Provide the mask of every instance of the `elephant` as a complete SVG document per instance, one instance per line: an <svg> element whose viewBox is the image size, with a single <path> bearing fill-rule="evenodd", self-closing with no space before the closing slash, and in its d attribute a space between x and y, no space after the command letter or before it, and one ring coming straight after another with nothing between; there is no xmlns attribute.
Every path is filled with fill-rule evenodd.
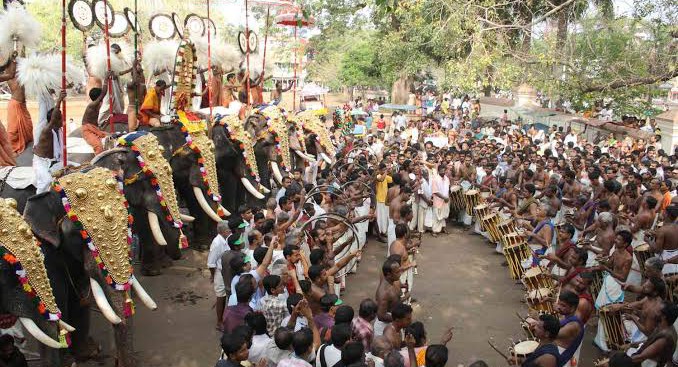
<svg viewBox="0 0 678 367"><path fill-rule="evenodd" d="M283 173L289 172L292 168L292 163L290 149L290 131L286 120L279 108L275 106L270 106L248 117L245 123L245 128L253 134L257 139L254 145L254 150L262 182L268 182L272 176L280 186L282 183Z"/></svg>
<svg viewBox="0 0 678 367"><path fill-rule="evenodd" d="M55 300L55 291L61 290L49 284L60 285L55 280L49 279L40 248L28 225L17 211L17 202L13 199L0 199L0 223L3 229L0 234L2 261L0 261L0 315L6 316L11 315L10 319L15 318L39 343L39 350L43 367L58 367L63 366L59 349L67 347L65 340L65 333L74 331L73 327L60 320L61 313ZM43 247L43 251L51 252L51 249ZM6 228L12 228L18 230L9 232ZM7 328L9 324L2 327Z"/></svg>
<svg viewBox="0 0 678 367"><path fill-rule="evenodd" d="M247 203L253 206L262 206L261 200L271 191L262 184L256 157L254 153L252 136L250 132L244 129L244 125L237 116L226 116L216 115L210 134L215 147L215 156L220 188L222 194L222 205L228 210L235 213L242 204Z"/></svg>
<svg viewBox="0 0 678 367"><path fill-rule="evenodd" d="M135 366L135 361L132 355L132 330L127 318L131 316L133 308L129 290L133 290L143 304L151 309L156 309L157 305L134 277L129 257L129 222L127 205L113 171L100 167L90 166L66 173L55 180L54 185L50 191L36 195L28 200L23 217L42 244L45 256L45 266L51 283L55 291L56 302L66 322L73 326L71 352L78 359L85 359L93 355L89 335L90 317L89 306L93 300L106 319L112 324L115 336L117 365L121 367Z"/></svg>
<svg viewBox="0 0 678 367"><path fill-rule="evenodd" d="M216 223L223 221L222 217L228 217L231 213L220 204L218 178L215 158L214 145L202 128L195 132L182 131L182 125L177 124L159 127L149 129L149 133L153 134L164 149L162 154L170 163L174 185L179 198L194 219L192 223L192 237L189 241L193 247L200 249L207 249L216 233ZM192 145L187 142L187 134L190 134Z"/></svg>
<svg viewBox="0 0 678 367"><path fill-rule="evenodd" d="M326 128L321 120L316 114L311 111L304 111L298 113L294 118L299 121L304 131L306 137L305 142L307 155L314 156L318 159L324 160L328 165L332 165L336 154L334 146L331 141L329 132Z"/></svg>
<svg viewBox="0 0 678 367"><path fill-rule="evenodd" d="M171 167L163 155L164 148L153 134L146 132L136 132L124 135L118 139L118 147L105 151L94 158L90 163L95 166L103 167L122 173L125 196L134 217L133 230L139 237L140 251L142 266L141 271L143 275L150 276L160 275L160 267L169 265L173 261L181 258L180 248L184 247L185 238L181 230L184 221L190 224L195 218L180 213L173 183Z"/></svg>

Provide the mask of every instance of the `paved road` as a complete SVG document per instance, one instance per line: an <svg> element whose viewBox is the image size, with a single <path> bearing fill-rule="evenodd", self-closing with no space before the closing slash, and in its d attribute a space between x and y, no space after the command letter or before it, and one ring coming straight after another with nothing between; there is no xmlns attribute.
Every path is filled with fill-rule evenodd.
<svg viewBox="0 0 678 367"><path fill-rule="evenodd" d="M488 347L487 340L493 338L496 344L505 350L512 340L524 339L515 312L526 314L526 306L520 302L523 295L522 288L510 279L506 268L501 266L504 257L494 253L494 249L479 236L463 234L459 229L451 227L451 234L435 238L424 236L424 244L418 257L419 273L414 282L414 295L419 301L415 308L414 319L425 323L430 343L436 343L447 326L454 326L456 333L450 345L450 357L448 366L466 365L478 359L484 359L492 367L504 366L500 357ZM138 303L137 313L134 319L135 335L135 348L143 366L212 367L219 355L218 335L214 328L214 297L208 281L209 275L204 266L206 253L187 252L184 260L178 261L160 277L139 277L142 283L159 304L159 310L151 312ZM356 308L361 300L373 296L379 279L377 272L385 256L385 245L370 240L357 274L350 276L347 290L342 299ZM93 316L98 341L104 340L104 353L110 355L112 332L99 313ZM594 350L590 343L591 335L586 337L583 360L592 361ZM112 365L111 360L107 359L99 363L89 362L87 366Z"/></svg>

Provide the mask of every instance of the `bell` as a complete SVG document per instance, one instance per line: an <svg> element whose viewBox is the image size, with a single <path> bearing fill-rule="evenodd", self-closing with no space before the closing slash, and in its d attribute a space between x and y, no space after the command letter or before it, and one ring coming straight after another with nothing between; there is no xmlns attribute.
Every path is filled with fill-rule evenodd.
<svg viewBox="0 0 678 367"><path fill-rule="evenodd" d="M16 200L13 198L6 198L5 201L6 204L12 208L16 209L18 204Z"/></svg>
<svg viewBox="0 0 678 367"><path fill-rule="evenodd" d="M116 180L112 178L110 178L106 180L105 183L108 188L113 189L117 188L118 185Z"/></svg>
<svg viewBox="0 0 678 367"><path fill-rule="evenodd" d="M77 188L75 192L76 197L80 199L84 199L87 195L87 190L83 188Z"/></svg>

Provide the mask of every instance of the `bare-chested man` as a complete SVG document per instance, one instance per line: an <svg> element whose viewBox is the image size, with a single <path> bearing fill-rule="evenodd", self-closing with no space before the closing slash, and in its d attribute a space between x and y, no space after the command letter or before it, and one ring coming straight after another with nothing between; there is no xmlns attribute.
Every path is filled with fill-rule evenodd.
<svg viewBox="0 0 678 367"><path fill-rule="evenodd" d="M143 69L141 65L141 59L138 58L134 61L131 73L131 79L127 84L127 95L129 103L127 108L128 120L128 125L129 131L136 131L138 124L138 117L137 115L143 101L144 101L146 93L145 77Z"/></svg>
<svg viewBox="0 0 678 367"><path fill-rule="evenodd" d="M402 331L412 323L412 308L408 305L401 302L398 302L391 307L392 322L385 327L383 335L388 339L395 350L399 350L404 346L403 344Z"/></svg>
<svg viewBox="0 0 678 367"><path fill-rule="evenodd" d="M413 218L413 214L411 206L407 203L412 195L412 189L408 186L403 186L400 190L399 195L393 198L389 207L389 218L387 234L387 244L389 247L396 238L395 233L395 226L399 223L404 223L408 224Z"/></svg>
<svg viewBox="0 0 678 367"><path fill-rule="evenodd" d="M376 292L375 299L378 307L374 327L374 335L377 336L383 335L384 329L387 325L391 323L393 319L390 312L392 307L400 300L400 277L401 273L400 266L400 262L388 259L382 264L382 275Z"/></svg>
<svg viewBox="0 0 678 367"><path fill-rule="evenodd" d="M632 344L644 341L654 331L657 326L657 322L660 318L664 302L663 298L666 293L666 284L662 279L656 278L650 278L645 280L641 287L643 298L638 301L610 306L613 310L625 309L624 315L635 323L636 327L630 335Z"/></svg>
<svg viewBox="0 0 678 367"><path fill-rule="evenodd" d="M647 196L641 201L639 209L636 215L625 218L630 226L630 230L634 236L633 248L645 243L645 234L647 230L652 230L656 221L656 216L655 209L657 205L657 200L652 196Z"/></svg>
<svg viewBox="0 0 678 367"><path fill-rule="evenodd" d="M103 143L100 141L108 135L99 129L98 120L99 112L104 98L108 92L108 83L113 72L109 72L109 75L106 77L102 88L92 88L89 92L90 102L87 106L83 114L82 121L82 137L93 149L95 154L100 154L103 150Z"/></svg>
<svg viewBox="0 0 678 367"><path fill-rule="evenodd" d="M678 316L678 306L668 302L664 302L656 327L649 336L637 352L630 357L633 363L639 364L645 361L654 361L656 366L670 366L673 357L674 366L676 361L674 353L676 349L676 343L678 339L674 325L675 321Z"/></svg>
<svg viewBox="0 0 678 367"><path fill-rule="evenodd" d="M406 294L410 296L413 284L413 269L416 265L412 256L421 242L410 239L410 231L406 223L397 223L395 229L396 240L389 246L389 256L396 255L400 257L401 261L400 265L401 275L400 282L406 289Z"/></svg>
<svg viewBox="0 0 678 367"><path fill-rule="evenodd" d="M678 217L678 205L672 204L666 208L665 212L664 225L656 231L655 242L651 246L653 252L659 254L662 260L668 262L664 265L663 274L678 273L678 264L674 263L669 263L669 260L678 256L678 224L675 222Z"/></svg>
<svg viewBox="0 0 678 367"><path fill-rule="evenodd" d="M570 207L574 206L574 202L582 191L582 185L576 181L576 176L575 172L571 170L567 170L563 176L563 180L562 197L563 205L570 206Z"/></svg>

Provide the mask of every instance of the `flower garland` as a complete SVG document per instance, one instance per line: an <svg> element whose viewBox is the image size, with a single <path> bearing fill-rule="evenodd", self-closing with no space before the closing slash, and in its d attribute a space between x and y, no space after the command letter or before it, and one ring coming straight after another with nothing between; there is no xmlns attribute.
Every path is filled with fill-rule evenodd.
<svg viewBox="0 0 678 367"><path fill-rule="evenodd" d="M175 228L181 229L183 226L183 222L178 218L174 218L171 212L168 204L162 192L159 182L154 173L147 165L137 145L133 144L135 140L140 137L146 135L146 133L131 133L118 138L118 145L128 147L133 151L143 173L149 178L151 185L155 191L157 197L161 206L165 210L166 214L165 218L168 222L172 223Z"/></svg>
<svg viewBox="0 0 678 367"><path fill-rule="evenodd" d="M188 114L183 111L178 111L177 115L181 130L184 135L186 141L186 145L198 155L198 165L204 184L207 189L207 194L216 202L221 202L221 197L218 192L213 192L210 187L210 183L208 179L208 174L207 169L205 166L205 159L199 147L194 142L190 131L198 132L195 127L199 122L202 127L199 131L203 134L206 128L203 121L190 121L189 118L193 114ZM221 218L225 214L219 205L217 213ZM191 129L188 128L189 124Z"/></svg>
<svg viewBox="0 0 678 367"><path fill-rule="evenodd" d="M95 260L106 282L112 287L117 290L126 291L130 289L133 276L131 274L127 282L119 284L114 281L101 257L98 249L82 223L74 212L67 197L64 189L60 185L56 179L52 184L55 191L60 194L63 206L66 212L68 217L80 231L82 239L86 242L87 246ZM124 205L128 212L127 240L128 248L131 248L132 240L132 232L131 228L133 221L133 216L129 212L129 207L127 200L123 199ZM118 177L113 175L118 183L118 190L124 198L122 180ZM131 259L131 254L128 249L129 258ZM130 264L130 274L131 272L131 262Z"/></svg>

